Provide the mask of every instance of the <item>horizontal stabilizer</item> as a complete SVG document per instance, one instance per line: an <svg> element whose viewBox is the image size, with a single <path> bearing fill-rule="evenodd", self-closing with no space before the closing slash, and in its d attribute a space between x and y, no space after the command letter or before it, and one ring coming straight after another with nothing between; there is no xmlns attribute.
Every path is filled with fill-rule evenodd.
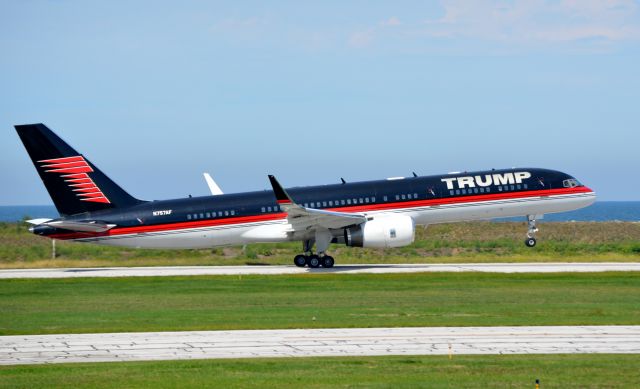
<svg viewBox="0 0 640 389"><path fill-rule="evenodd" d="M93 232L98 233L107 231L116 226L115 224L107 224L103 222L96 221L82 222L72 221L59 220L55 221L51 221L40 224L56 228L64 229L73 231L84 232Z"/></svg>
<svg viewBox="0 0 640 389"><path fill-rule="evenodd" d="M46 218L40 218L36 219L26 220L27 223L35 225L39 225L50 221L54 219Z"/></svg>

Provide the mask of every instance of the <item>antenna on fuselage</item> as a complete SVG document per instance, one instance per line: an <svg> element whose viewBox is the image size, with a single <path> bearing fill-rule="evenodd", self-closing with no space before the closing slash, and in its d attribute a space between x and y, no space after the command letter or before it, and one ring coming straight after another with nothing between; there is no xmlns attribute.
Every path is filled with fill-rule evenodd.
<svg viewBox="0 0 640 389"><path fill-rule="evenodd" d="M341 183L344 184L346 184L346 180L345 182L344 178L341 177L340 180L341 178Z"/></svg>
<svg viewBox="0 0 640 389"><path fill-rule="evenodd" d="M419 176L414 172L412 172L414 178L417 178Z"/></svg>

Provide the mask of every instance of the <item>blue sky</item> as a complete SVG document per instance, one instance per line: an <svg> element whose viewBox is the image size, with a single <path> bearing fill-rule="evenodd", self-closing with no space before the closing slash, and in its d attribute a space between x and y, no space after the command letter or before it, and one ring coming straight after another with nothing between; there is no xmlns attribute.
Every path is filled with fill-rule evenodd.
<svg viewBox="0 0 640 389"><path fill-rule="evenodd" d="M264 2L160 1L112 2L0 0L0 189L0 205L51 204L12 126L21 123L44 122L137 198L160 199L208 193L201 173L209 170L225 192L268 189L267 174L275 174L287 187L338 182L340 177L353 181L404 175L518 166L546 167L569 172L596 190L602 200L640 200L637 176L640 138L640 2L635 0L581 1L434 1Z"/></svg>

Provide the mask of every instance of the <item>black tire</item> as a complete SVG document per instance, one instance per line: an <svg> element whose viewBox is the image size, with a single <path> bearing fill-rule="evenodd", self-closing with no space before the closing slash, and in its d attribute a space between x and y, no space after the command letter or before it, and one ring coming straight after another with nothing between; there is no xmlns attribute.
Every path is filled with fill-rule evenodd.
<svg viewBox="0 0 640 389"><path fill-rule="evenodd" d="M296 255L294 258L294 264L298 267L305 267L307 262L307 258L306 256L301 254L302 255Z"/></svg>
<svg viewBox="0 0 640 389"><path fill-rule="evenodd" d="M525 245L528 247L533 247L535 246L537 242L535 238L527 238L525 241Z"/></svg>
<svg viewBox="0 0 640 389"><path fill-rule="evenodd" d="M322 266L325 268L331 268L333 267L335 262L333 257L329 256L324 256L322 259Z"/></svg>
<svg viewBox="0 0 640 389"><path fill-rule="evenodd" d="M320 267L321 262L319 256L315 255L310 255L312 256L307 257L307 265L311 268L316 268Z"/></svg>

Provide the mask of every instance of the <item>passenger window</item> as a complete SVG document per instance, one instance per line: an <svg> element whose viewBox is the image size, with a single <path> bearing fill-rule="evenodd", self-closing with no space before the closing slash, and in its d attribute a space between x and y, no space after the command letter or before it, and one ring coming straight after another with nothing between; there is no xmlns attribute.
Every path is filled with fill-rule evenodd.
<svg viewBox="0 0 640 389"><path fill-rule="evenodd" d="M460 195L460 190L458 189L456 189L456 195Z"/></svg>
<svg viewBox="0 0 640 389"><path fill-rule="evenodd" d="M479 189L480 193L484 193L484 188L482 187L480 188Z"/></svg>
<svg viewBox="0 0 640 389"><path fill-rule="evenodd" d="M454 194L454 190L451 190L449 191L451 196L455 195Z"/></svg>
<svg viewBox="0 0 640 389"><path fill-rule="evenodd" d="M398 200L400 200L400 196L399 195L395 195L395 199Z"/></svg>
<svg viewBox="0 0 640 389"><path fill-rule="evenodd" d="M418 194L416 193L414 193L413 196L414 199L417 199L418 198Z"/></svg>
<svg viewBox="0 0 640 389"><path fill-rule="evenodd" d="M202 213L199 214L200 219L203 219L204 218L204 214Z"/></svg>
<svg viewBox="0 0 640 389"><path fill-rule="evenodd" d="M375 203L376 202L376 198L374 197L372 197L371 200L372 203Z"/></svg>
<svg viewBox="0 0 640 389"><path fill-rule="evenodd" d="M369 203L369 197L367 197L363 200L365 200L365 203Z"/></svg>
<svg viewBox="0 0 640 389"><path fill-rule="evenodd" d="M401 197L402 200L405 200L406 199L406 195L402 194Z"/></svg>
<svg viewBox="0 0 640 389"><path fill-rule="evenodd" d="M383 201L387 202L388 200L387 196L383 196Z"/></svg>
<svg viewBox="0 0 640 389"><path fill-rule="evenodd" d="M311 208L315 208L315 204L313 201L311 204Z"/></svg>
<svg viewBox="0 0 640 389"><path fill-rule="evenodd" d="M272 207L270 206L268 207L267 208L268 212L272 212Z"/></svg>
<svg viewBox="0 0 640 389"><path fill-rule="evenodd" d="M211 216L210 212L207 212L206 215L207 218L210 218Z"/></svg>
<svg viewBox="0 0 640 389"><path fill-rule="evenodd" d="M486 191L488 194L491 190L491 188L487 187L486 190Z"/></svg>
<svg viewBox="0 0 640 389"><path fill-rule="evenodd" d="M511 191L515 190L515 186L514 185L510 185L510 189Z"/></svg>
<svg viewBox="0 0 640 389"><path fill-rule="evenodd" d="M261 213L262 211L264 214L265 210L265 207L262 207L261 209Z"/></svg>
<svg viewBox="0 0 640 389"><path fill-rule="evenodd" d="M341 200L341 205L345 205L345 200Z"/></svg>
<svg viewBox="0 0 640 389"><path fill-rule="evenodd" d="M325 201L322 202L323 207L326 207L327 206L327 202Z"/></svg>
<svg viewBox="0 0 640 389"><path fill-rule="evenodd" d="M230 213L232 216L235 215L235 211L233 210L231 210Z"/></svg>
<svg viewBox="0 0 640 389"><path fill-rule="evenodd" d="M478 188L474 188L474 193L478 193Z"/></svg>
<svg viewBox="0 0 640 389"><path fill-rule="evenodd" d="M502 190L502 186L498 186L498 191L501 192Z"/></svg>
<svg viewBox="0 0 640 389"><path fill-rule="evenodd" d="M349 199L346 200L346 201L349 206L351 204L351 200Z"/></svg>
<svg viewBox="0 0 640 389"><path fill-rule="evenodd" d="M467 193L466 190L467 189L463 189L461 190L462 194L466 194Z"/></svg>
<svg viewBox="0 0 640 389"><path fill-rule="evenodd" d="M395 228L391 228L390 231L390 238L396 238L396 230Z"/></svg>
<svg viewBox="0 0 640 389"><path fill-rule="evenodd" d="M191 214L187 214L187 219L189 220L193 219L192 218Z"/></svg>
<svg viewBox="0 0 640 389"><path fill-rule="evenodd" d="M329 206L333 206L333 201L330 201L328 202Z"/></svg>
<svg viewBox="0 0 640 389"><path fill-rule="evenodd" d="M359 198L359 203L362 204L363 204L363 198Z"/></svg>
<svg viewBox="0 0 640 389"><path fill-rule="evenodd" d="M229 212L228 211L224 211L225 216L229 216Z"/></svg>
<svg viewBox="0 0 640 389"><path fill-rule="evenodd" d="M193 214L194 221L195 220L197 220L198 219L197 214Z"/></svg>
<svg viewBox="0 0 640 389"><path fill-rule="evenodd" d="M528 185L527 184L523 184L523 188L526 189L528 189Z"/></svg>
<svg viewBox="0 0 640 389"><path fill-rule="evenodd" d="M218 217L222 217L223 214L222 211L218 211Z"/></svg>

